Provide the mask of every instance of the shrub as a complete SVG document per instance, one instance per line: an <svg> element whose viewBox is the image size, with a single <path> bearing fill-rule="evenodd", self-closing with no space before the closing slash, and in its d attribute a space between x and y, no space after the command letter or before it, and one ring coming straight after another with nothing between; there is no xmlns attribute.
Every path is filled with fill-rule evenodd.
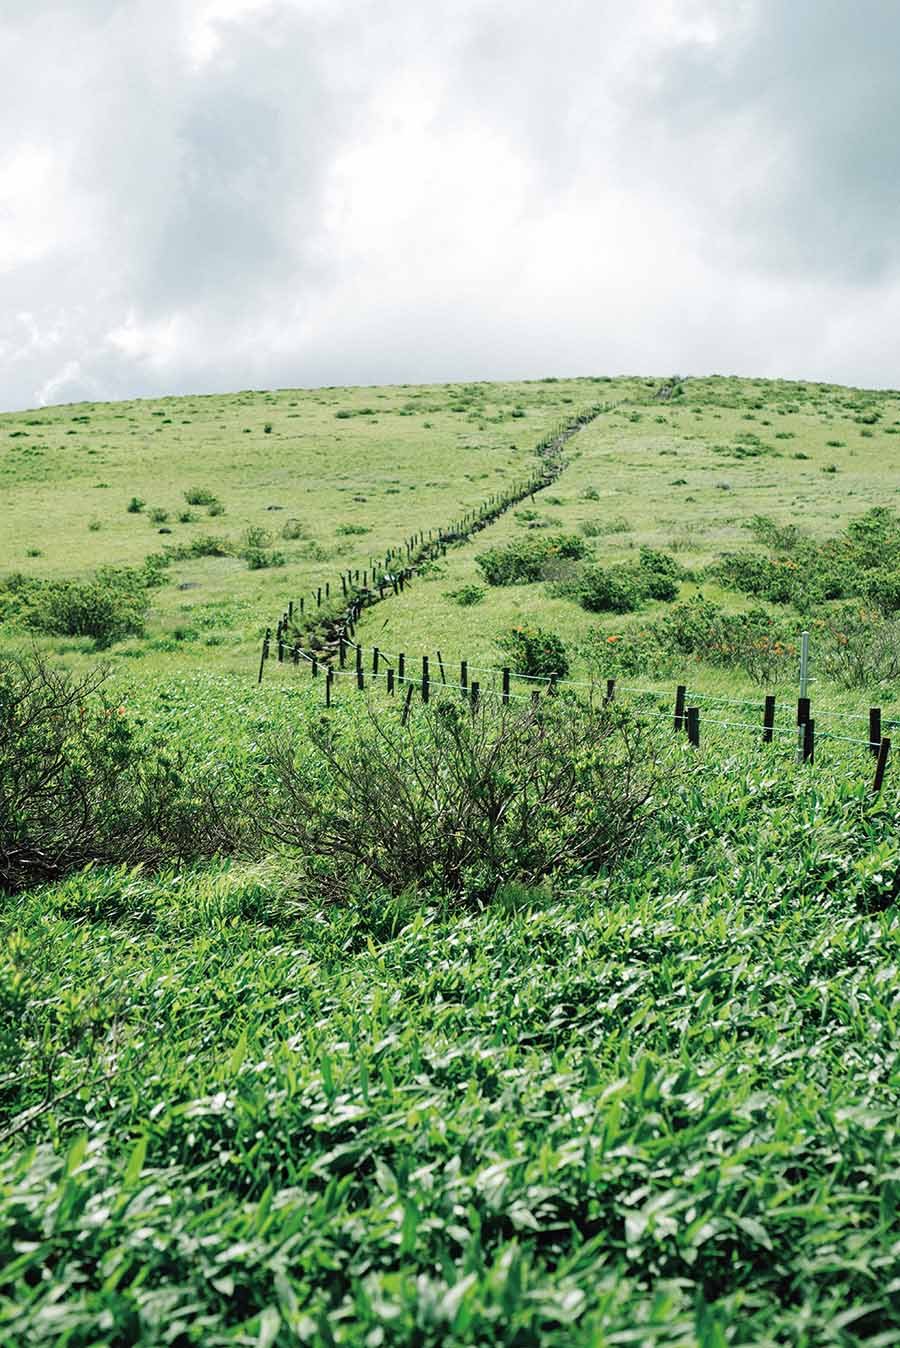
<svg viewBox="0 0 900 1348"><path fill-rule="evenodd" d="M588 551L584 541L576 535L559 534L538 539L525 538L501 547L495 547L475 558L489 584L496 586L532 582L546 578L559 562L582 558Z"/></svg>
<svg viewBox="0 0 900 1348"><path fill-rule="evenodd" d="M863 597L883 616L888 616L900 610L900 570L885 567L866 574L863 590Z"/></svg>
<svg viewBox="0 0 900 1348"><path fill-rule="evenodd" d="M281 552L276 550L268 551L262 548L248 548L243 555L248 564L248 569L253 570L281 567L287 563L287 557Z"/></svg>
<svg viewBox="0 0 900 1348"><path fill-rule="evenodd" d="M219 501L212 501L207 508L207 514L212 517L220 516L225 513L225 506Z"/></svg>
<svg viewBox="0 0 900 1348"><path fill-rule="evenodd" d="M511 668L520 674L531 676L565 678L569 671L569 662L565 646L561 639L554 633L536 626L522 625L513 628L502 636L497 643L509 660Z"/></svg>
<svg viewBox="0 0 900 1348"><path fill-rule="evenodd" d="M789 631L784 624L762 609L754 609L741 613L728 613L717 605L699 596L690 602L674 606L655 626L654 635L664 651L680 657L688 656L719 666L741 668L750 680L761 685L775 683L783 679L796 662L798 648L795 634Z"/></svg>
<svg viewBox="0 0 900 1348"><path fill-rule="evenodd" d="M354 523L341 523L336 526L335 530L336 534L344 536L350 536L363 535L369 532L371 527Z"/></svg>
<svg viewBox="0 0 900 1348"><path fill-rule="evenodd" d="M210 506L217 503L217 498L213 492L209 489L196 487L191 489L186 490L183 494L185 500L188 505L195 505Z"/></svg>
<svg viewBox="0 0 900 1348"><path fill-rule="evenodd" d="M479 603L484 599L486 592L484 588L476 584L467 584L454 591L447 592L447 596L461 606L473 606Z"/></svg>
<svg viewBox="0 0 900 1348"><path fill-rule="evenodd" d="M52 880L92 862L129 865L195 858L235 848L240 832L239 796L235 788L187 773L183 762L162 751L142 748L124 707L111 704L100 695L108 671L95 670L77 679L48 665L39 654L0 660L0 889L11 892Z"/></svg>
<svg viewBox="0 0 900 1348"><path fill-rule="evenodd" d="M148 517L151 523L158 524L165 523L169 518L169 512L160 507L153 507L148 513Z"/></svg>
<svg viewBox="0 0 900 1348"><path fill-rule="evenodd" d="M639 579L634 570L624 567L601 568L597 565L583 568L578 578L576 594L578 603L589 612L607 612L622 613L636 610L640 605L643 596Z"/></svg>
<svg viewBox="0 0 900 1348"><path fill-rule="evenodd" d="M637 583L647 597L659 600L673 601L678 595L678 579L684 574L684 570L674 557L661 551L642 546L639 551L639 567Z"/></svg>
<svg viewBox="0 0 900 1348"><path fill-rule="evenodd" d="M293 540L304 539L307 535L306 527L298 520L292 518L285 521L281 531L281 536L286 540Z"/></svg>
<svg viewBox="0 0 900 1348"><path fill-rule="evenodd" d="M827 619L817 621L816 626L824 640L820 658L821 668L826 675L844 688L872 688L892 683L900 679L900 619L856 604L846 604L831 613Z"/></svg>
<svg viewBox="0 0 900 1348"><path fill-rule="evenodd" d="M796 524L780 525L767 516L758 514L751 518L746 527L750 529L756 541L776 552L792 552L806 538L802 531Z"/></svg>
<svg viewBox="0 0 900 1348"><path fill-rule="evenodd" d="M271 535L268 530L260 526L250 526L245 531L242 537L242 544L245 549L258 549L267 547L271 541Z"/></svg>
<svg viewBox="0 0 900 1348"><path fill-rule="evenodd" d="M189 509L182 509L177 514L178 523L196 523L199 517L192 511Z"/></svg>
<svg viewBox="0 0 900 1348"><path fill-rule="evenodd" d="M273 430L273 424L267 421L264 425L263 430L265 434L271 434Z"/></svg>
<svg viewBox="0 0 900 1348"><path fill-rule="evenodd" d="M10 605L11 613L24 627L49 635L90 637L102 648L127 635L143 635L148 603L147 587L155 578L152 571L129 568L99 570L93 579L85 581L34 581L16 589L15 578L7 578L6 587L9 592L11 582L18 604Z"/></svg>
<svg viewBox="0 0 900 1348"><path fill-rule="evenodd" d="M146 504L144 500L136 496L133 496L126 507L128 513L140 513L144 508Z"/></svg>
<svg viewBox="0 0 900 1348"><path fill-rule="evenodd" d="M324 719L307 732L313 751L312 761L299 755L300 739L280 736L267 749L275 787L258 794L257 809L267 836L331 864L331 881L343 889L364 879L399 895L415 887L477 901L489 900L503 885L533 883L558 874L592 871L614 864L637 835L648 816L654 773L654 757L638 727L626 715L593 712L576 703L555 709L545 704L525 711L490 706L477 714L446 700L420 709L406 729L397 720L372 713L356 735L341 737Z"/></svg>

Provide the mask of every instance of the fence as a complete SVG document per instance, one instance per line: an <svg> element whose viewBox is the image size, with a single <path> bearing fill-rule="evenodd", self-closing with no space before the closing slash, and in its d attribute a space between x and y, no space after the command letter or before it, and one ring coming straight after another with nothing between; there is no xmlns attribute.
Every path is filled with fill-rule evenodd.
<svg viewBox="0 0 900 1348"><path fill-rule="evenodd" d="M341 586L338 611L327 611L333 593L329 580L312 592L308 620L305 597L289 604L274 628L266 627L256 682L261 683L274 640L279 662L309 663L313 677L324 674L326 705L330 706L335 678L350 677L360 691L383 673L385 691L392 696L407 684L403 721L407 721L416 687L427 704L435 688L467 697L474 706L483 698L497 697L502 704L552 695L561 689L586 690L591 701L598 694L608 704L622 692L650 703L671 696L658 690L634 688L610 678L603 683L530 676L505 668L477 666L464 659L459 661L459 682L448 681L441 651L435 652L440 682L435 681L429 655L423 655L420 677L408 678L405 653L388 653L375 646L370 648L371 669L364 669L364 648L354 641L356 625L363 610L403 592L423 567L492 523L517 503L554 483L566 465L561 452L567 441L608 407L600 403L582 411L546 437L535 449L541 463L540 473L487 500L446 527L413 534L399 546L388 549L381 561L370 557L370 567L340 573L335 582L335 599ZM844 735L817 724L807 692L804 664L801 674L801 694L796 704L778 703L771 694L761 702L718 697L690 690L686 683L676 686L672 707L652 713L664 718L671 716L674 732L684 732L690 744L699 748L703 731L708 727L754 731L764 744L789 733L796 741L796 761L813 765L818 743L837 741L863 747L875 758L873 792L881 791L892 739L882 733L882 709L871 707L866 716L830 712L840 721L868 720L868 737ZM709 716L707 704L755 710L757 721ZM525 693L513 692L513 679L537 685ZM789 711L793 721L790 727L778 724L777 712ZM355 669L346 670L347 651L355 651ZM470 676L487 673L493 684Z"/></svg>
<svg viewBox="0 0 900 1348"><path fill-rule="evenodd" d="M535 450L541 465L538 472L501 493L494 494L447 526L415 533L396 546L389 548L382 559L370 558L370 566L339 573L332 582L327 580L307 595L291 602L276 624L275 639L281 641L287 637L324 652L335 647L340 637L353 637L362 610L403 592L425 565L443 556L451 545L459 545L501 517L509 509L555 482L566 464L561 451L569 439L609 407L605 404L596 404L577 413L538 443ZM258 683L262 678L266 655L260 661ZM266 641L272 641L272 629L266 628Z"/></svg>
<svg viewBox="0 0 900 1348"><path fill-rule="evenodd" d="M346 636L338 640L337 668L320 654L279 638L276 647L278 662L308 665L312 678L323 677L325 707L331 707L336 679L349 679L356 690L379 688L392 698L406 687L402 719L406 723L416 691L424 704L441 695L461 696L474 708L489 698L502 706L515 702L534 703L567 691L607 706L624 696L644 715L669 720L675 733L683 733L692 747L701 747L701 736L710 727L729 733L748 731L762 744L771 744L781 735L797 744L797 762L814 765L818 746L832 742L860 747L875 759L871 790L876 794L881 791L891 747L891 738L883 734L881 708L871 707L865 715L828 712L829 716L842 723L867 722L868 735L848 734L816 724L809 696L800 696L796 702L779 702L771 693L756 701L707 695L680 683L670 693L621 683L614 679L583 681L521 674L508 667L481 666L464 659L450 664L439 650L423 656L416 671L404 652L388 652L377 646L367 648ZM264 640L261 666L271 655L269 636Z"/></svg>

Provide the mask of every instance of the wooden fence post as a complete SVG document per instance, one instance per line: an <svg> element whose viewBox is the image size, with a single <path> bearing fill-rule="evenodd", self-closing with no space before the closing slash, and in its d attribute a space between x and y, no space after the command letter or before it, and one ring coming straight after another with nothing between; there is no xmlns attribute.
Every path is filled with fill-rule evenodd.
<svg viewBox="0 0 900 1348"><path fill-rule="evenodd" d="M393 668L389 666L387 669L387 690L388 694L393 695L395 691L395 672Z"/></svg>
<svg viewBox="0 0 900 1348"><path fill-rule="evenodd" d="M616 682L615 678L609 678L607 682L606 692L604 700L605 704L613 702L615 695L615 686Z"/></svg>
<svg viewBox="0 0 900 1348"><path fill-rule="evenodd" d="M429 701L429 656L422 656L422 678L421 685L422 699L425 704Z"/></svg>
<svg viewBox="0 0 900 1348"><path fill-rule="evenodd" d="M874 794L878 794L882 786L885 771L891 746L891 742L890 738L882 738L879 748L875 774L872 787Z"/></svg>
<svg viewBox="0 0 900 1348"><path fill-rule="evenodd" d="M700 744L700 709L696 706L687 707L686 715L688 739L690 744L698 748Z"/></svg>
<svg viewBox="0 0 900 1348"><path fill-rule="evenodd" d="M372 654L372 671L373 677L378 675L379 668L379 650L377 646L374 646Z"/></svg>
<svg viewBox="0 0 900 1348"><path fill-rule="evenodd" d="M405 726L409 716L414 688L414 683L411 682L408 687L401 719L401 725Z"/></svg>
<svg viewBox="0 0 900 1348"><path fill-rule="evenodd" d="M869 747L870 751L876 758L879 756L882 739L881 724L881 709L872 707L869 712Z"/></svg>
<svg viewBox="0 0 900 1348"><path fill-rule="evenodd" d="M765 696L763 724L763 743L769 743L773 742L776 702L774 694Z"/></svg>
<svg viewBox="0 0 900 1348"><path fill-rule="evenodd" d="M398 672L397 676L400 683L405 682L405 654L401 652L398 656Z"/></svg>
<svg viewBox="0 0 900 1348"><path fill-rule="evenodd" d="M346 639L342 633L339 638L339 663L341 668L344 668L346 663Z"/></svg>
<svg viewBox="0 0 900 1348"><path fill-rule="evenodd" d="M508 706L510 699L510 671L509 667L504 667L502 671L502 703Z"/></svg>
<svg viewBox="0 0 900 1348"><path fill-rule="evenodd" d="M330 708L332 700L332 685L334 677L334 671L330 665L327 670L325 687L326 699L326 707Z"/></svg>
<svg viewBox="0 0 900 1348"><path fill-rule="evenodd" d="M445 686L447 681L441 654L439 650L436 653L440 671L442 682Z"/></svg>
<svg viewBox="0 0 900 1348"><path fill-rule="evenodd" d="M478 707L479 703L480 686L478 681L473 680L470 687L470 692L471 708L474 715Z"/></svg>
<svg viewBox="0 0 900 1348"><path fill-rule="evenodd" d="M468 664L467 660L461 660L460 665L460 682L461 694L464 699L467 697L468 689Z"/></svg>
<svg viewBox="0 0 900 1348"><path fill-rule="evenodd" d="M678 685L676 688L676 693L674 715L674 731L679 732L684 728L685 714L686 685Z"/></svg>

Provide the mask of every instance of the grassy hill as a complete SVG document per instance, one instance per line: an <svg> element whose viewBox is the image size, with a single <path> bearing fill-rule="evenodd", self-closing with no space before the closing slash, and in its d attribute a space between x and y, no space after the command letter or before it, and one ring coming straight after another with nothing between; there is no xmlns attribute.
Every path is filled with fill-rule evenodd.
<svg viewBox="0 0 900 1348"><path fill-rule="evenodd" d="M900 528L894 515L900 396L832 387L710 378L298 391L60 408L0 417L7 546L0 609L0 1345L483 1345L883 1345L900 1342L900 1143L897 778L891 766L874 794L866 710L880 704L887 731L900 705ZM338 677L330 709L309 665L270 660L256 687L261 638L288 605L329 582L337 613L340 573L368 569L416 533L438 531L548 466L534 450L588 408L593 418L566 441L547 486L418 566L405 590L382 601L354 586L369 697ZM498 643L537 626L571 668L554 695L469 710L433 667L433 699L409 705L371 678L371 649L443 655L452 684L461 658L488 669L544 657L547 641ZM795 765L796 633L813 631L816 762ZM684 679L703 714L700 750L672 731L671 694ZM765 692L779 696L776 744L761 744L757 713ZM611 707L579 684L618 678ZM57 629L119 623L104 639ZM288 640L320 643L305 614Z"/></svg>

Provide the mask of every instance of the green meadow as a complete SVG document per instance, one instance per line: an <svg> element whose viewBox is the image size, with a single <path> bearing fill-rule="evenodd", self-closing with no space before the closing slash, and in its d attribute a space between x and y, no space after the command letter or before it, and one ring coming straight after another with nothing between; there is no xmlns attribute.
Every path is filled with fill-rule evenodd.
<svg viewBox="0 0 900 1348"><path fill-rule="evenodd" d="M0 1346L228 1345L393 1348L858 1345L900 1344L900 849L896 761L876 793L867 712L877 705L888 737L900 718L900 394L774 381L676 377L281 391L48 408L0 416L0 480L5 522L0 620ZM815 760L795 762L799 632L811 633ZM544 472L549 480L482 528L439 543L440 532ZM354 598L365 689L357 690L352 644L342 671L335 632ZM675 685L700 709L700 747L673 731ZM339 577L414 570L399 595ZM483 685L479 706L460 696L460 660ZM774 743L760 735L764 696L777 698ZM273 630L291 602L295 610L280 662ZM500 667L511 668L511 704L498 699ZM431 699L421 700L421 656L430 657ZM387 689L403 652L408 682ZM556 450L554 436L591 414ZM274 635L257 686L265 629Z"/></svg>

